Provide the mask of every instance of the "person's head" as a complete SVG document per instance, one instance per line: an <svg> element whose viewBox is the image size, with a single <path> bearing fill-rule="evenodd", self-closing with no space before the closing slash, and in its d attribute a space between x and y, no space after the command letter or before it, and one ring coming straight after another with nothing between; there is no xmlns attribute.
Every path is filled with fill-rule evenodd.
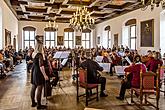
<svg viewBox="0 0 165 110"><path fill-rule="evenodd" d="M149 50L147 52L148 57L152 57L152 52L153 51Z"/></svg>
<svg viewBox="0 0 165 110"><path fill-rule="evenodd" d="M36 43L35 48L33 54L33 58L38 54L36 53L41 53L43 56L44 58L44 54L43 41L43 36L38 36L38 35L34 38L36 39Z"/></svg>
<svg viewBox="0 0 165 110"><path fill-rule="evenodd" d="M134 60L133 59L134 63L142 62L141 61L141 56L139 55L135 55Z"/></svg>
<svg viewBox="0 0 165 110"><path fill-rule="evenodd" d="M159 52L155 52L153 55L154 59L159 60L157 59L161 59L161 54Z"/></svg>

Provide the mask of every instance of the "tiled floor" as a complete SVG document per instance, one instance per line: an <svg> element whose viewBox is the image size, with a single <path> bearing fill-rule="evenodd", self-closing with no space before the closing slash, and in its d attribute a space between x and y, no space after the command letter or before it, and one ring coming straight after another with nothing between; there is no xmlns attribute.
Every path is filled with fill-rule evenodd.
<svg viewBox="0 0 165 110"><path fill-rule="evenodd" d="M24 61L22 64L16 66L14 72L10 72L6 79L0 80L0 110L34 110L37 108L33 108L31 107L30 94L31 85L30 82L30 74L26 74L26 66ZM71 76L72 72L67 70L66 70L61 73L63 81L61 81L61 83L62 89L58 87L54 88L52 93L53 95L47 100L48 106L47 110L84 110L85 106L85 104L83 100L82 101L81 99L79 103L76 102L76 88L74 84L72 82ZM122 101L117 100L115 97L118 95L120 86L120 79L119 79L115 76L110 76L105 73L102 74L107 78L107 84L106 89L107 87L107 92L109 96L105 98L99 98L98 102L94 100L94 101L90 102L88 108L92 108L110 110L139 110L139 108L134 105L129 105L128 103L130 100L130 96L128 92L127 93L126 98L127 96L126 100ZM165 108L165 99L163 95L164 94L161 94L160 103L160 110L164 110ZM154 110L154 108L152 107L145 107L145 110ZM45 98L43 98L42 102L44 103L46 102Z"/></svg>

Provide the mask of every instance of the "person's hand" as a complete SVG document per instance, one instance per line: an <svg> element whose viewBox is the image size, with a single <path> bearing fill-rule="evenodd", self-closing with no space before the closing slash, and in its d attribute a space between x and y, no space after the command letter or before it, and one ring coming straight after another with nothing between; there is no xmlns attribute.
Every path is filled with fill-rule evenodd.
<svg viewBox="0 0 165 110"><path fill-rule="evenodd" d="M44 76L45 80L49 80L48 76L46 75Z"/></svg>

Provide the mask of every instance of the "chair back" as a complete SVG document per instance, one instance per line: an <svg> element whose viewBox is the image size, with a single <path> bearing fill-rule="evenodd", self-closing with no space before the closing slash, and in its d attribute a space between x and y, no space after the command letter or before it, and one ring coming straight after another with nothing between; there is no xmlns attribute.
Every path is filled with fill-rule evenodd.
<svg viewBox="0 0 165 110"><path fill-rule="evenodd" d="M154 75L152 76L153 75L149 76L143 76L143 89L148 89L146 90L153 89L154 89ZM148 74L147 72L146 74ZM150 74L150 73L149 72L149 74Z"/></svg>
<svg viewBox="0 0 165 110"><path fill-rule="evenodd" d="M154 87L154 78L156 75L157 74L150 71L143 73L141 69L140 74L140 89L143 90L149 90L154 89L155 85Z"/></svg>
<svg viewBox="0 0 165 110"><path fill-rule="evenodd" d="M85 83L83 84L87 83L87 70L86 70L82 68L80 68L79 71L79 82L81 83Z"/></svg>
<svg viewBox="0 0 165 110"><path fill-rule="evenodd" d="M160 81L164 80L165 67L165 66L161 66L160 69Z"/></svg>

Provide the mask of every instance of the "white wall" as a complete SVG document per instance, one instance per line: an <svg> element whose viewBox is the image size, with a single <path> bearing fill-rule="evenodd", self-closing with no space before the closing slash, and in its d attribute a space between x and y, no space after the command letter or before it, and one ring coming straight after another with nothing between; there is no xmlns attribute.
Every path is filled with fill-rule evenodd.
<svg viewBox="0 0 165 110"><path fill-rule="evenodd" d="M134 18L137 20L137 49L141 54L145 54L145 53L148 49L153 50L158 50L160 47L160 13L162 10L162 8L160 7L155 7L155 8L152 12L150 9L150 5L147 10L143 11L140 9L134 11L123 15L106 21L102 23L98 24L97 23L96 30L96 36L94 37L100 36L102 40L104 36L104 29L108 24L111 28L112 36L112 46L114 41L114 37L113 35L118 33L119 37L119 45L121 45L122 41L122 28L126 21L127 21ZM150 20L150 19L154 19L154 47L140 47L140 23L141 21ZM103 44L105 42L102 42L102 46Z"/></svg>
<svg viewBox="0 0 165 110"><path fill-rule="evenodd" d="M160 42L161 52L162 54L165 53L165 45L164 47L165 43L165 10L161 12L160 17L160 40L161 38Z"/></svg>
<svg viewBox="0 0 165 110"><path fill-rule="evenodd" d="M27 26L31 26L35 28L36 28L36 35L44 35L44 28L47 26L45 25L49 22L42 22L28 21L19 21L19 27L18 25L19 29L18 30L19 42L22 42L19 44L19 48L23 48L23 44L22 46L23 42L23 38L24 38L22 34L23 30L23 28ZM57 35L59 36L63 36L64 34L64 28L68 28L69 26L69 24L63 23L57 23L58 25L58 31Z"/></svg>
<svg viewBox="0 0 165 110"><path fill-rule="evenodd" d="M36 35L44 35L44 28L47 26L45 25L49 22L42 22L28 21L19 21L19 25L18 28L19 26L18 32L19 40L20 44L19 42L19 48L23 48L23 38L24 38L22 34L23 32L23 28L27 26L31 26L36 28ZM69 23L57 23L58 25L58 29L57 36L64 36L64 29L69 27ZM81 36L81 32L77 31L79 32L75 32L76 37L77 36ZM91 42L92 44L90 45L93 45L93 41ZM93 35L90 36L93 37ZM94 39L92 38L91 38L92 40Z"/></svg>
<svg viewBox="0 0 165 110"><path fill-rule="evenodd" d="M2 26L0 23L0 50L2 48L4 48L5 44L5 29L8 29L6 30L11 31L11 43L13 43L13 37L18 35L18 21L17 19L9 8L4 1L5 0L0 0L0 22L1 24L2 22ZM17 38L16 39L17 41Z"/></svg>

